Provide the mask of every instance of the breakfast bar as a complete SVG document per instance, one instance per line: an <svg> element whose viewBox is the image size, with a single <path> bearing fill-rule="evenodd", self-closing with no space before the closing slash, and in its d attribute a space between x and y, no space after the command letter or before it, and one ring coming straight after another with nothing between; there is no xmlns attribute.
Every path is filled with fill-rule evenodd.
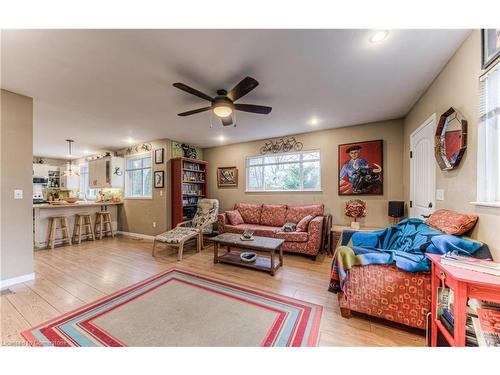
<svg viewBox="0 0 500 375"><path fill-rule="evenodd" d="M92 217L92 224L94 224L96 213L102 211L107 210L111 212L113 232L117 230L117 221L118 207L124 202L115 202L109 201L105 202L83 201L79 201L75 203L51 204L33 204L33 213L34 249L41 249L47 247L47 237L49 217L56 216L67 216L69 229L71 233L73 229L76 214L89 213ZM61 239L56 237L56 244L61 244Z"/></svg>

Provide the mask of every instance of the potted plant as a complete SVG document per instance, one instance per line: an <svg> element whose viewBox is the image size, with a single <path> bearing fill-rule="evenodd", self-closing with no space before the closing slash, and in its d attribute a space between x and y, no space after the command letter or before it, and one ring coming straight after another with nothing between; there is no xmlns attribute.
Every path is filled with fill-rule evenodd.
<svg viewBox="0 0 500 375"><path fill-rule="evenodd" d="M356 229L354 230L359 230L360 226L359 222L357 220L362 217L366 217L366 202L359 199L351 199L345 203L345 215L354 219L351 223L351 228Z"/></svg>

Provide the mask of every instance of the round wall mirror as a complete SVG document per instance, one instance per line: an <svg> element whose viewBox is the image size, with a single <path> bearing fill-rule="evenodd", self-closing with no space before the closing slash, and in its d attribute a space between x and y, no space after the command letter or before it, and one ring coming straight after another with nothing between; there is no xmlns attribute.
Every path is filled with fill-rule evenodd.
<svg viewBox="0 0 500 375"><path fill-rule="evenodd" d="M467 137L467 122L460 112L453 108L451 108L441 115L436 131L435 138L435 156L441 170L452 170L458 166L466 149Z"/></svg>

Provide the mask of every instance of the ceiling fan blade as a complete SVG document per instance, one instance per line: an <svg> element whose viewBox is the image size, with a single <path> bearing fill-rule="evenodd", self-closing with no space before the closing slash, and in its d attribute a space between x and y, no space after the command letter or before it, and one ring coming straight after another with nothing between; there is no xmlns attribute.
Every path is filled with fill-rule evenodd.
<svg viewBox="0 0 500 375"><path fill-rule="evenodd" d="M257 87L259 84L255 79L247 76L246 78L245 78L237 84L234 88L230 90L227 96L233 102L242 97Z"/></svg>
<svg viewBox="0 0 500 375"><path fill-rule="evenodd" d="M228 126L233 125L233 120L231 115L230 115L226 117L221 117L221 121L223 125L224 126Z"/></svg>
<svg viewBox="0 0 500 375"><path fill-rule="evenodd" d="M237 110L254 113L263 114L268 114L272 111L272 107L264 106L260 105L244 104L234 104L234 108Z"/></svg>
<svg viewBox="0 0 500 375"><path fill-rule="evenodd" d="M201 98L209 101L212 102L215 100L209 96L208 95L201 92L182 83L178 82L173 84L173 86L179 89L184 91Z"/></svg>
<svg viewBox="0 0 500 375"><path fill-rule="evenodd" d="M211 109L210 105L209 107L206 107L197 109L184 112L178 114L178 116L187 116L198 113L206 111Z"/></svg>

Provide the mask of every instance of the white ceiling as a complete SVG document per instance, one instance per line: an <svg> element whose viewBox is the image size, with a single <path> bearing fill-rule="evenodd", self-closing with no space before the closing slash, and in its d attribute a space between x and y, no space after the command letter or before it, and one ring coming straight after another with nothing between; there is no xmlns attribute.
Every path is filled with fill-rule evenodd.
<svg viewBox="0 0 500 375"><path fill-rule="evenodd" d="M378 44L369 43L372 30L10 30L2 32L1 58L2 88L34 97L34 155L50 157L66 157L67 151L66 138L75 139L75 154L126 147L129 141L139 142L162 138L169 138L205 147L402 117L406 114L468 35L469 30L392 30L387 39ZM273 106L273 111L268 116L237 112L237 127L210 126L210 111L184 118L176 116L179 112L206 106L207 102L172 87L172 83L180 81L210 95L220 88L229 89L248 74L261 82L259 87L237 102ZM315 125L309 123L314 116L320 121Z"/></svg>

